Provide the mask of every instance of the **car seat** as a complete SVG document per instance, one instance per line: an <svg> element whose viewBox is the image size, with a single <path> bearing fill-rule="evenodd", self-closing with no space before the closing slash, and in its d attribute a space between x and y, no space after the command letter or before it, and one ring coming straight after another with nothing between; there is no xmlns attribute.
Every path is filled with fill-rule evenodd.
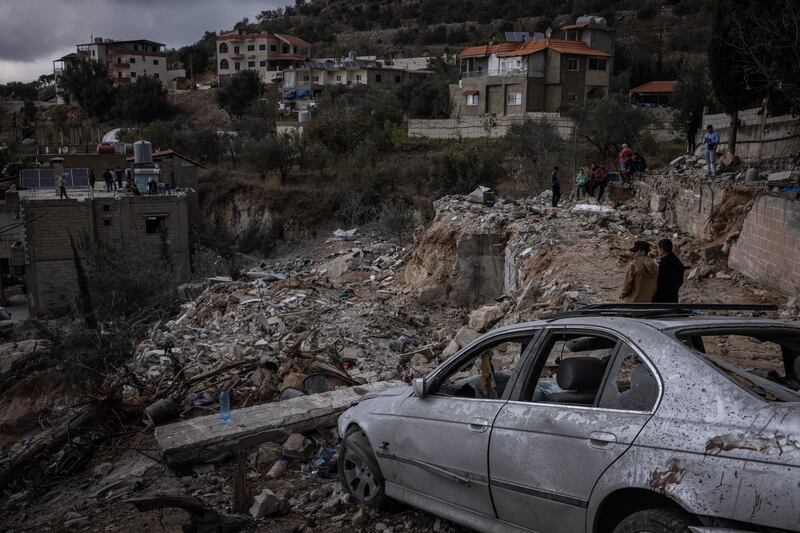
<svg viewBox="0 0 800 533"><path fill-rule="evenodd" d="M559 387L564 391L545 395L546 402L588 405L593 404L598 390L601 385L606 365L602 360L594 357L574 357L561 360L557 369L556 380Z"/></svg>

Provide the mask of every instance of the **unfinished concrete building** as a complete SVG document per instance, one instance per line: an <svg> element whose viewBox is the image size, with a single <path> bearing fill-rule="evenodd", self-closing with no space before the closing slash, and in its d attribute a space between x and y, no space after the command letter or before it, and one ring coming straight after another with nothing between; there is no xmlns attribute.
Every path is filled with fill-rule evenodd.
<svg viewBox="0 0 800 533"><path fill-rule="evenodd" d="M4 224L0 232L0 249L8 252L0 255L0 271L24 280L30 315L41 316L66 310L77 293L77 279L70 237L78 241L85 239L90 243L157 256L166 243L177 281L187 278L190 266L190 191L180 190L168 195L134 195L119 191L106 192L100 183L94 191L79 183L68 183L68 199L60 199L54 186L43 183L43 187L7 191L0 212ZM54 163L53 173L63 172L58 163Z"/></svg>

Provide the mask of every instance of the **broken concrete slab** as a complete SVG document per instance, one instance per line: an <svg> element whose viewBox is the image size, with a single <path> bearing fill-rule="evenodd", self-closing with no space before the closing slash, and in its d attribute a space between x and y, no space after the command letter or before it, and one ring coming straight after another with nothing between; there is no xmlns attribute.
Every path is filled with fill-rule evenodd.
<svg viewBox="0 0 800 533"><path fill-rule="evenodd" d="M231 415L232 423L222 424L217 413L155 428L155 436L163 459L170 464L177 464L206 461L225 453L253 447L266 442L282 442L292 433L308 431L321 427L333 427L339 414L364 395L380 392L405 385L402 381L383 381L369 384L337 389L330 392L293 398L282 401L233 410Z"/></svg>
<svg viewBox="0 0 800 533"><path fill-rule="evenodd" d="M460 348L465 346L473 341L481 335L479 333L470 328L465 326L460 329L456 334L453 339Z"/></svg>
<svg viewBox="0 0 800 533"><path fill-rule="evenodd" d="M767 181L770 183L792 183L797 182L800 178L800 172L794 171L783 171L781 172L776 172L770 173L767 177Z"/></svg>

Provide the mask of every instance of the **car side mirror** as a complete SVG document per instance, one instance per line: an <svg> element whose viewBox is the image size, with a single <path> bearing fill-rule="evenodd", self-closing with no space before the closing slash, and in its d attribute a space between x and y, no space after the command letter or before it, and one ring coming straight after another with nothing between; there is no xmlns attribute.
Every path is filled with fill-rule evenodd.
<svg viewBox="0 0 800 533"><path fill-rule="evenodd" d="M416 397L423 398L426 396L426 387L427 383L424 377L419 378L414 378L412 381L412 386L413 392Z"/></svg>

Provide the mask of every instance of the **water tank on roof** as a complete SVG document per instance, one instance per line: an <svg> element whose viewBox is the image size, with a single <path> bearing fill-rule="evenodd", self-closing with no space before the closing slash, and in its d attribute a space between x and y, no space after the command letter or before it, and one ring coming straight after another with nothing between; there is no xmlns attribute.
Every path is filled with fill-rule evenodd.
<svg viewBox="0 0 800 533"><path fill-rule="evenodd" d="M577 17L576 24L587 24L601 26L607 26L607 22L604 17L589 15Z"/></svg>
<svg viewBox="0 0 800 533"><path fill-rule="evenodd" d="M152 163L152 150L151 143L147 141L140 140L140 141L135 142L133 146L134 150L134 163Z"/></svg>

